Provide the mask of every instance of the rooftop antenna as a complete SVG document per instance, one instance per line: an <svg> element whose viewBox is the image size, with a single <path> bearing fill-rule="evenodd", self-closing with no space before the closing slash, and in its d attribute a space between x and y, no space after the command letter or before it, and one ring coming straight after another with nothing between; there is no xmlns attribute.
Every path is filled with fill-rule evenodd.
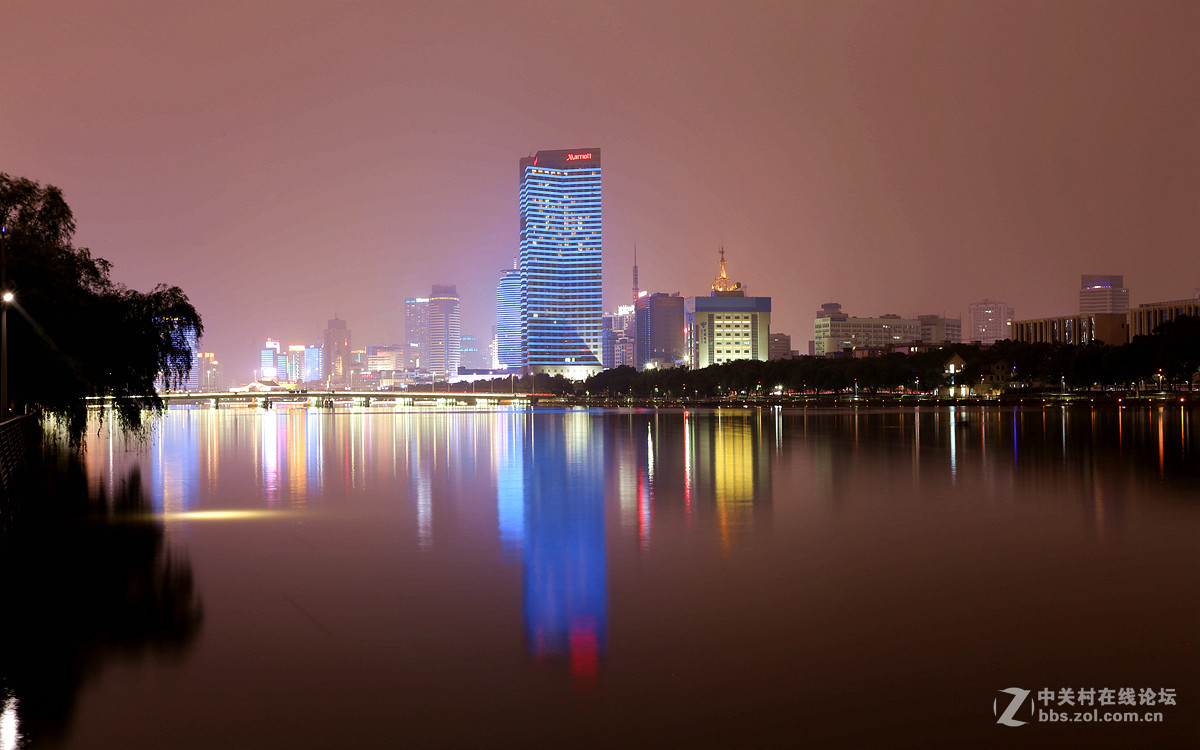
<svg viewBox="0 0 1200 750"><path fill-rule="evenodd" d="M633 282L633 300L635 305L639 297L640 291L638 275L637 254L637 246L634 242Z"/></svg>

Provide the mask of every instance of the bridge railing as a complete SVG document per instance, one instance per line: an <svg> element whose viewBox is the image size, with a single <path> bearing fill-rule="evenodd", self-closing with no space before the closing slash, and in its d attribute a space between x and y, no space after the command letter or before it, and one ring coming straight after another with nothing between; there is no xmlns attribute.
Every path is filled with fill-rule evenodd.
<svg viewBox="0 0 1200 750"><path fill-rule="evenodd" d="M10 497L16 488L29 476L39 449L41 430L38 417L33 415L22 415L0 423L0 497Z"/></svg>

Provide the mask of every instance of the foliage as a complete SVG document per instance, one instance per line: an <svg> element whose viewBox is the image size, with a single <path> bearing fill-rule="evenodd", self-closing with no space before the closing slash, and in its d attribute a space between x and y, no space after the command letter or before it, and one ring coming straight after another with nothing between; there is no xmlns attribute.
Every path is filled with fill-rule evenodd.
<svg viewBox="0 0 1200 750"><path fill-rule="evenodd" d="M87 423L87 397L111 396L123 428L135 432L144 428L144 411L161 409L163 404L154 391L155 379L161 372L168 385L179 383L189 373L193 358L186 339L187 332L203 333L201 318L180 288L160 285L147 293L132 290L110 279L111 263L72 243L76 225L71 211L58 188L0 173L0 222L4 227L2 252L6 288L15 294L8 319L9 397L13 413L34 409L61 417L74 443L81 441Z"/></svg>
<svg viewBox="0 0 1200 750"><path fill-rule="evenodd" d="M989 347L971 344L957 344L926 352L859 358L845 357L825 358L807 357L775 361L741 360L697 370L677 369L638 371L626 366L603 371L577 387L577 392L614 397L716 397L734 393L767 394L778 388L793 392L848 392L857 387L862 394L902 388L931 391L948 382L943 369L947 360L957 353L966 363L960 383L978 382L983 374L999 369L1011 380L1032 387L1087 389L1155 383L1161 370L1164 384L1187 383L1200 371L1200 318L1184 316L1158 327L1152 336L1139 336L1125 346L1024 343L1002 340Z"/></svg>

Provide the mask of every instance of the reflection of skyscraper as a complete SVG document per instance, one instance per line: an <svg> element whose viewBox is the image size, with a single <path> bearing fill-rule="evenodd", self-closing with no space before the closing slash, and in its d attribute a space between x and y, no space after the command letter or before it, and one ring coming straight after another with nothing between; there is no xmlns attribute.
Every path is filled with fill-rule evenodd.
<svg viewBox="0 0 1200 750"><path fill-rule="evenodd" d="M434 285L428 303L426 343L428 348L429 370L434 376L443 378L457 375L461 360L460 315L460 300L454 285Z"/></svg>
<svg viewBox="0 0 1200 750"><path fill-rule="evenodd" d="M589 414L569 413L555 419L533 419L522 445L525 535L524 544L524 589L526 628L529 647L537 659L566 659L574 676L583 680L595 677L605 648L607 623L607 595L603 459L603 444L593 432Z"/></svg>
<svg viewBox="0 0 1200 750"><path fill-rule="evenodd" d="M522 547L525 528L524 470L523 451L528 428L527 422L528 414L523 412L499 412L496 417L501 423L494 433L493 446L497 453L495 458L497 491L497 524L502 549L505 554L519 553Z"/></svg>
<svg viewBox="0 0 1200 750"><path fill-rule="evenodd" d="M519 269L507 269L502 271L497 293L497 322L496 333L498 362L502 367L515 368L521 367L521 279Z"/></svg>
<svg viewBox="0 0 1200 750"><path fill-rule="evenodd" d="M740 417L724 416L718 419L708 415L693 415L688 419L689 433L687 442L693 453L688 458L688 473L698 502L712 501L723 544L729 545L735 535L750 530L757 522L760 514L768 512L771 493L770 450L760 439L760 415Z"/></svg>
<svg viewBox="0 0 1200 750"><path fill-rule="evenodd" d="M542 152L520 161L520 255L523 364L528 371L581 379L601 370L602 258L601 173L599 148Z"/></svg>

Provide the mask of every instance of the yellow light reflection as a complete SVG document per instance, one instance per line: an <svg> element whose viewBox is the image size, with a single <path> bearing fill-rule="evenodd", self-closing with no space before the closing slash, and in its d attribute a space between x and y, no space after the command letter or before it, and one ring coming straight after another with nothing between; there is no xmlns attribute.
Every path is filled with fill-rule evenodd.
<svg viewBox="0 0 1200 750"><path fill-rule="evenodd" d="M155 516L168 521L182 520L187 521L214 521L251 520L267 518L277 518L285 514L281 511L267 510L215 510L211 511L164 512Z"/></svg>

